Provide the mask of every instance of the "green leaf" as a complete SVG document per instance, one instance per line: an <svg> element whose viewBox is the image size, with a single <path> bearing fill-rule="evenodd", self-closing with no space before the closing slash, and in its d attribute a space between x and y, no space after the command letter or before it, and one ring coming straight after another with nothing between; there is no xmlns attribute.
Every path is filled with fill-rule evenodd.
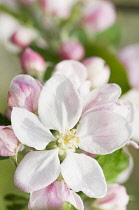
<svg viewBox="0 0 139 210"><path fill-rule="evenodd" d="M0 125L6 125L4 126L11 125L11 123L9 119L5 116L0 113Z"/></svg>
<svg viewBox="0 0 139 210"><path fill-rule="evenodd" d="M28 196L29 198L28 194L23 195L19 195L11 193L7 194L4 198L7 202L8 201L12 202L10 201L15 202L24 202L28 201Z"/></svg>
<svg viewBox="0 0 139 210"><path fill-rule="evenodd" d="M20 210L24 209L27 205L25 204L12 204L14 205L9 205L7 206L7 210Z"/></svg>
<svg viewBox="0 0 139 210"><path fill-rule="evenodd" d="M0 156L0 160L4 160L9 158L9 156Z"/></svg>
<svg viewBox="0 0 139 210"><path fill-rule="evenodd" d="M111 71L110 81L108 82L113 83L115 83L119 85L122 89L123 94L124 93L127 92L130 88L127 77L125 69L118 59L110 49L109 49L105 46L93 44L87 44L83 47L85 47L86 53L86 57L95 56L97 56L103 58L110 67Z"/></svg>
<svg viewBox="0 0 139 210"><path fill-rule="evenodd" d="M96 37L96 42L99 43L99 42L107 44L113 44L115 45L119 44L121 36L121 29L119 24L117 23L113 25L106 30L102 32L97 34Z"/></svg>
<svg viewBox="0 0 139 210"><path fill-rule="evenodd" d="M121 149L116 151L111 154L100 156L97 160L103 170L105 177L108 183L113 183L121 172L125 170L129 165L129 156L122 150L124 149Z"/></svg>
<svg viewBox="0 0 139 210"><path fill-rule="evenodd" d="M68 202L64 202L63 207L62 205L62 210L77 210L73 205Z"/></svg>

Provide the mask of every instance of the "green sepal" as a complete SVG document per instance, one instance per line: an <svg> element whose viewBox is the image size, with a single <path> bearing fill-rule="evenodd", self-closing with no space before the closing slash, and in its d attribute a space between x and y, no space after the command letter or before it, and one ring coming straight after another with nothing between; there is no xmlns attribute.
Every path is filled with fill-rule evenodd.
<svg viewBox="0 0 139 210"><path fill-rule="evenodd" d="M62 210L77 210L73 205L68 202L64 202L63 207L62 205Z"/></svg>

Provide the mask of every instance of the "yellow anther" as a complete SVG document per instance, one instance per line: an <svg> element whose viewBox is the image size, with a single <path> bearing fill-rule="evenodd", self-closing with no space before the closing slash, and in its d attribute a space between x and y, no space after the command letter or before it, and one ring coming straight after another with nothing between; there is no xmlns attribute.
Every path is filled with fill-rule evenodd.
<svg viewBox="0 0 139 210"><path fill-rule="evenodd" d="M60 143L60 147L64 149L73 149L77 148L79 143L80 143L80 138L76 136L75 137L76 129L69 130L67 129L65 133L62 133L60 134L58 142Z"/></svg>

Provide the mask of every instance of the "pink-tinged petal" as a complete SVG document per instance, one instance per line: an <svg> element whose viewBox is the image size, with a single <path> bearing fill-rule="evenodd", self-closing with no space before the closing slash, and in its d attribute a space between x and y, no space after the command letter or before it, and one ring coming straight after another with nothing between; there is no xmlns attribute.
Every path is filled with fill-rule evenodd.
<svg viewBox="0 0 139 210"><path fill-rule="evenodd" d="M87 79L87 70L85 66L81 63L77 61L73 60L65 60L57 64L55 68L55 72L53 73L57 73L62 74L68 77L76 86L77 87L79 87L80 84Z"/></svg>
<svg viewBox="0 0 139 210"><path fill-rule="evenodd" d="M77 90L73 85L71 81L66 77L62 75L58 74L55 74L45 85L41 93L39 101L39 106L38 110L40 118L42 122L47 128L55 130L64 131L68 128L69 129L73 128L78 121L81 115L82 109L81 101L80 96Z"/></svg>
<svg viewBox="0 0 139 210"><path fill-rule="evenodd" d="M96 154L107 154L111 153L127 144L129 142L132 132L131 124L123 117L113 112L107 111L99 111L95 112L90 112L84 115L79 124L77 128L77 130L76 135L80 137L80 142L79 147L84 150L91 153Z"/></svg>
<svg viewBox="0 0 139 210"><path fill-rule="evenodd" d="M14 107L19 107L24 108L32 112L36 112L38 108L38 101L42 87L41 83L37 80L36 80L32 77L28 75L18 75L13 79L11 83L9 92L8 93L8 104L11 109Z"/></svg>
<svg viewBox="0 0 139 210"><path fill-rule="evenodd" d="M85 113L89 113L99 111L105 111L105 110L114 112L122 116L130 122L134 121L133 120L134 112L133 114L134 110L132 104L129 102L124 101L120 100L116 101L118 102L110 103L102 105L95 106L87 112Z"/></svg>
<svg viewBox="0 0 139 210"><path fill-rule="evenodd" d="M70 152L68 152L67 156L61 165L61 172L64 179L67 185L72 189L76 192L80 191L84 192L87 196L96 198L105 196L106 190L107 190L105 178L103 174L103 172L96 160L84 154L78 154Z"/></svg>
<svg viewBox="0 0 139 210"><path fill-rule="evenodd" d="M1 138L0 139L0 156L14 156L15 154L16 153L12 152L6 147Z"/></svg>
<svg viewBox="0 0 139 210"><path fill-rule="evenodd" d="M48 143L55 140L55 138L47 128L41 123L36 115L32 113L27 110L20 108L14 107L16 108L13 108L11 119L12 121L12 126L15 133L15 134L21 143L34 148L40 150L44 149Z"/></svg>
<svg viewBox="0 0 139 210"><path fill-rule="evenodd" d="M13 131L11 126L0 126L0 156L12 156L16 154L16 151L18 147L18 142L19 144L18 140L15 135Z"/></svg>
<svg viewBox="0 0 139 210"><path fill-rule="evenodd" d="M133 124L132 122L133 128L132 139L138 142L139 142L139 91L134 89L131 89L131 90L127 92L127 93L122 96L122 100L123 99L130 101L134 106L134 117Z"/></svg>
<svg viewBox="0 0 139 210"><path fill-rule="evenodd" d="M106 196L103 198L96 199L93 206L96 208L102 209L113 210L126 210L126 207L129 201L129 196L127 195L126 188L124 186L117 184L112 184L108 186L108 188Z"/></svg>
<svg viewBox="0 0 139 210"><path fill-rule="evenodd" d="M25 192L33 192L41 189L49 185L56 180L59 175L60 171L60 162L58 156L58 149L53 149L55 150L41 151L37 151L29 152L20 163L17 168L15 173L14 180L16 187Z"/></svg>
<svg viewBox="0 0 139 210"><path fill-rule="evenodd" d="M71 203L76 208L79 210L83 210L84 209L82 200L81 199L77 194L68 188L64 182L55 181L55 182L48 186L38 191L31 193L29 203L29 210L48 209L58 209L56 210L62 209L63 202L66 201Z"/></svg>
<svg viewBox="0 0 139 210"><path fill-rule="evenodd" d="M78 194L71 190L71 196L67 201L73 205L76 209L80 210L84 210L84 205L82 200Z"/></svg>
<svg viewBox="0 0 139 210"><path fill-rule="evenodd" d="M120 50L120 52L118 54L119 58L125 67L127 71L128 77L131 87L136 88L138 89L139 87L139 68L138 70L139 62L139 44L132 44L134 45L129 45Z"/></svg>
<svg viewBox="0 0 139 210"><path fill-rule="evenodd" d="M134 141L130 140L129 143L126 144L129 146L131 146L135 148L135 149L139 149L139 145Z"/></svg>
<svg viewBox="0 0 139 210"><path fill-rule="evenodd" d="M95 89L90 92L86 98L85 102L84 103L83 113L84 113L89 110L95 106L105 104L112 102L116 102L118 99L121 93L121 89L118 85L114 84L107 84L103 86L103 87Z"/></svg>

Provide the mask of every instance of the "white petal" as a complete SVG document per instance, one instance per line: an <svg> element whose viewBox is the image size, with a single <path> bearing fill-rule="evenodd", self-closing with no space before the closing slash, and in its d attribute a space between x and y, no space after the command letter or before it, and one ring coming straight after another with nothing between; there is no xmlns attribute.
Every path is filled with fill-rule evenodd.
<svg viewBox="0 0 139 210"><path fill-rule="evenodd" d="M62 131L60 130L65 130L65 128L73 128L74 126L78 121L80 117L81 113L82 110L80 97L78 92L69 79L64 76L59 74L55 74L45 85L41 93L39 101L39 115L42 122L47 128Z"/></svg>
<svg viewBox="0 0 139 210"><path fill-rule="evenodd" d="M21 143L35 148L39 150L41 150L45 148L48 143L55 140L54 136L52 135L48 129L44 127L42 123L41 123L36 115L24 109L20 108L13 108L11 119L12 123L13 131L14 129L15 134Z"/></svg>
<svg viewBox="0 0 139 210"><path fill-rule="evenodd" d="M108 111L97 111L95 112L90 112L84 115L80 122L80 123L77 128L77 132L76 135L80 137L80 141L79 147L84 150L91 153L96 154L107 154L111 153L127 144L129 142L132 132L131 124L123 117L118 114Z"/></svg>
<svg viewBox="0 0 139 210"><path fill-rule="evenodd" d="M68 152L67 156L61 165L61 172L64 179L67 185L76 192L80 191L84 192L87 196L96 198L105 196L106 190L106 182L104 177L103 172L96 160L84 154L78 154L70 152Z"/></svg>
<svg viewBox="0 0 139 210"><path fill-rule="evenodd" d="M85 66L81 63L77 61L73 60L65 60L61 62L56 65L54 73L56 73L64 75L70 79L76 86L77 87L79 87L80 83L87 79L87 70Z"/></svg>
<svg viewBox="0 0 139 210"><path fill-rule="evenodd" d="M103 86L103 87L92 90L88 95L85 101L84 100L84 105L83 112L85 112L89 110L95 106L117 101L121 93L121 90L119 86L115 84L107 84Z"/></svg>
<svg viewBox="0 0 139 210"><path fill-rule="evenodd" d="M31 192L39 190L49 185L54 181L56 180L59 175L60 171L60 162L58 156L58 149L53 149L55 150L41 151L35 151L28 153L20 163L17 168L15 173L14 180L16 187L25 192Z"/></svg>
<svg viewBox="0 0 139 210"><path fill-rule="evenodd" d="M134 111L133 107L131 103L127 101L118 100L117 102L104 104L102 105L94 106L93 108L86 112L86 113L90 113L92 112L106 110L114 112L122 116L130 122L134 121L133 120L134 114L133 115Z"/></svg>

